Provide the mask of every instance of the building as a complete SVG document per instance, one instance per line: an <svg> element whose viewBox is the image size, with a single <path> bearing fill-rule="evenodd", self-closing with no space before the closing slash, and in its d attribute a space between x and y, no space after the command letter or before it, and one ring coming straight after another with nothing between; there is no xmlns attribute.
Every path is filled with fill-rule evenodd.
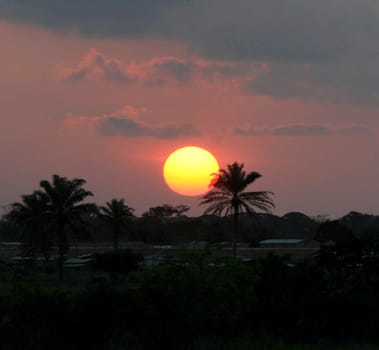
<svg viewBox="0 0 379 350"><path fill-rule="evenodd" d="M262 248L289 248L304 247L304 240L302 239L267 239L259 242L259 246Z"/></svg>

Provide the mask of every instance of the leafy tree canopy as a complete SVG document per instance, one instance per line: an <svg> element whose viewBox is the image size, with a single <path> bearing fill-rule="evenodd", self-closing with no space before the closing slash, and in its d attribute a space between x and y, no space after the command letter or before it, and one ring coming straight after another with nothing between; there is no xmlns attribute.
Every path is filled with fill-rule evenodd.
<svg viewBox="0 0 379 350"><path fill-rule="evenodd" d="M142 216L145 217L150 217L165 218L181 216L185 213L191 208L189 206L183 205L174 206L169 204L164 204L161 206L151 207L148 211L143 213Z"/></svg>

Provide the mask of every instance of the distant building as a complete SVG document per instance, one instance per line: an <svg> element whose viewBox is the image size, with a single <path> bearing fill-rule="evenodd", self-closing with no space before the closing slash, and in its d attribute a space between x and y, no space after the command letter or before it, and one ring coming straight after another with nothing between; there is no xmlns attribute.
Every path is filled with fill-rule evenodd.
<svg viewBox="0 0 379 350"><path fill-rule="evenodd" d="M1 242L0 243L0 247L13 248L17 248L21 246L23 244L20 242L13 242L3 241Z"/></svg>
<svg viewBox="0 0 379 350"><path fill-rule="evenodd" d="M263 248L289 248L300 247L304 247L304 240L302 239L267 239L259 242L260 247Z"/></svg>

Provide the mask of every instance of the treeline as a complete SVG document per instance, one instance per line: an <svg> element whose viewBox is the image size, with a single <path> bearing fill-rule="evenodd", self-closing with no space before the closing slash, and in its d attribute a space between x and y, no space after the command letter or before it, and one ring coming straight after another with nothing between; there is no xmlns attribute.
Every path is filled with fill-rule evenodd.
<svg viewBox="0 0 379 350"><path fill-rule="evenodd" d="M91 349L97 350L146 349L190 349L204 339L258 339L267 338L289 342L317 344L330 343L379 344L379 252L378 217L353 212L338 220L310 218L301 213L290 213L280 217L255 212L254 207L264 211L273 207L272 192L243 192L260 174L254 172L247 174L243 169L243 164L234 163L218 175L214 191L205 195L202 201L209 205L206 212L225 216L207 215L197 218L186 217L189 207L166 205L150 208L139 219L123 199L112 199L101 207L89 201L93 194L85 188L85 180L54 175L51 180L42 180L34 192L22 195L20 201L11 204L0 225L0 233L10 240L22 239L25 254L42 255L46 261L43 269L31 266L23 271L0 259L0 350ZM308 240L317 239L321 246L316 255L301 263L293 264L288 257L267 256L263 259L246 262L237 258L233 248L233 257L217 258L213 250L183 250L181 258L150 267L142 263L142 257L118 248L120 239L135 240L158 244L197 241L217 242L231 241L234 249L238 240L255 245L262 238L287 238L296 236ZM75 273L75 279L68 278L63 282L64 263L74 237L83 240L113 240L114 250L97 256L92 263L90 274ZM48 272L52 249L58 250L57 267ZM51 276L58 270L59 283ZM244 214L243 207L250 215Z"/></svg>
<svg viewBox="0 0 379 350"><path fill-rule="evenodd" d="M301 238L309 241L316 237L321 223L327 221L327 217L318 217L312 218L298 212L292 212L279 217L266 212L274 206L269 192L248 192L248 197L244 191L248 184L261 175L254 172L247 174L243 169L243 164L234 163L220 174L213 189L202 198L208 206L204 212L213 214L194 218L186 217L189 206L164 204L149 208L139 218L134 215L134 209L123 199L113 199L101 206L88 202L94 194L85 188L86 180L77 178L71 179L54 174L51 180L42 180L36 190L29 194L22 194L20 200L10 204L0 223L0 240L21 240L28 246L30 255L37 251L47 257L50 247L55 245L59 248L61 257L68 250L72 239L80 240L113 241L116 249L120 240L132 240L155 244L164 244L203 240L211 243L231 240L231 234L237 228L233 225L238 217L238 231L232 241L242 241L254 246L263 238ZM359 236L368 231L379 230L379 217L352 212L337 221L351 230L354 235ZM238 192L240 209L238 213L233 213L233 194ZM242 183L234 189L234 182L228 183L229 178L237 178ZM255 212L255 207L265 212ZM220 198L219 191L223 194Z"/></svg>
<svg viewBox="0 0 379 350"><path fill-rule="evenodd" d="M132 241L141 241L148 244L171 244L203 240L212 243L230 241L231 218L205 215L197 217L188 217L184 212L180 215L174 214L162 216L157 213L170 207L174 213L177 207L181 208L186 206L177 206L164 204L149 208L141 217L131 217L121 229L119 238L121 242ZM259 213L254 217L247 215L240 215L240 230L238 240L256 247L260 240L270 238L299 238L310 240L316 238L320 225L326 222L340 223L358 237L373 231L379 232L379 216L365 214L356 212L352 212L336 220L330 220L311 217L299 212L291 212L281 216ZM89 215L85 218L86 228L85 232L69 232L71 239L77 241L92 241L97 242L112 241L112 227L98 215ZM27 241L27 232L4 217L0 221L0 241Z"/></svg>
<svg viewBox="0 0 379 350"><path fill-rule="evenodd" d="M118 279L99 277L76 283L57 285L30 278L15 282L6 281L3 273L0 288L0 349L9 350L80 349L84 348L113 350L118 349L189 349L203 339L229 339L242 337L246 339L270 339L296 343L319 344L335 343L342 344L379 344L379 334L376 329L379 322L379 245L376 237L346 239L323 247L314 259L295 265L291 264L283 257L272 256L247 264L232 258L216 259L206 252L200 253L186 252L178 262L149 267L133 263L125 266L125 271L118 270ZM131 252L121 252L129 257Z"/></svg>

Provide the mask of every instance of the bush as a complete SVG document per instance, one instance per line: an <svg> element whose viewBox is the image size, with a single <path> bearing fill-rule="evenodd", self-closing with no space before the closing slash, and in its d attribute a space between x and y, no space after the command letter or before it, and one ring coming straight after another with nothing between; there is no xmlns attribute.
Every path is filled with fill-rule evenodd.
<svg viewBox="0 0 379 350"><path fill-rule="evenodd" d="M96 255L94 260L92 266L94 270L100 270L105 271L111 273L124 273L126 274L137 269L139 263L143 260L142 256L131 252L131 251L126 249L124 250L118 250L101 254Z"/></svg>

